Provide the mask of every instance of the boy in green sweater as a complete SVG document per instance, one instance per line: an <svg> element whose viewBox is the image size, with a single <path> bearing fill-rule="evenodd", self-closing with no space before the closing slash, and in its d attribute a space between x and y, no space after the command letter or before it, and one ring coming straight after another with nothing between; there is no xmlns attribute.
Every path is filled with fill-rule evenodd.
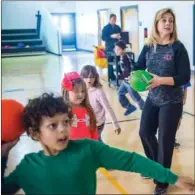
<svg viewBox="0 0 195 195"><path fill-rule="evenodd" d="M30 100L24 110L24 126L27 133L35 140L39 141L43 148L42 152L27 154L24 158L12 173L8 176L4 178L4 174L10 149L16 144L18 140L11 142L2 144L2 194L11 194L16 193L19 189L23 189L26 194L96 194L96 172L98 168L103 167L107 169L111 169L139 173L164 183L174 184L178 187L183 188L192 193L194 189L194 181L190 178L178 176L159 164L133 152L129 152L114 148L96 141L85 139L81 140L69 141L69 132L72 115L71 108L64 101L63 97L55 97L51 94L43 94L41 97Z"/></svg>

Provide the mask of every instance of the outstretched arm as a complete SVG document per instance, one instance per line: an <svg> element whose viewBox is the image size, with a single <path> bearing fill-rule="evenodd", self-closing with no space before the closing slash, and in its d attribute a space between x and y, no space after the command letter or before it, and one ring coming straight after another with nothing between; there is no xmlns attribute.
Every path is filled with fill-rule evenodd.
<svg viewBox="0 0 195 195"><path fill-rule="evenodd" d="M89 140L90 144L91 144L91 148L94 161L96 164L97 168L103 167L107 169L112 169L130 172L133 172L143 174L143 175L154 179L160 182L165 183L173 184L178 187L184 189L190 193L190 194L194 194L194 189L195 185L194 180L188 177L177 176L177 175L171 172L169 168L164 168L162 165L142 156L134 152L129 152L111 147L108 146L102 143L96 142Z"/></svg>
<svg viewBox="0 0 195 195"><path fill-rule="evenodd" d="M2 194L15 194L20 188L18 184L17 185L17 180L16 171L12 172L8 177L4 177L4 175L6 167L7 161L7 157L2 157L1 160L1 171L2 169L1 178L1 182L2 186L1 190Z"/></svg>
<svg viewBox="0 0 195 195"><path fill-rule="evenodd" d="M18 181L17 176L17 172L15 169L8 177L4 177L5 171L7 164L8 156L9 152L14 145L19 141L17 140L11 142L5 143L2 144L1 165L1 171L2 169L1 176L2 190L2 194L15 194L20 188L19 184L16 182Z"/></svg>

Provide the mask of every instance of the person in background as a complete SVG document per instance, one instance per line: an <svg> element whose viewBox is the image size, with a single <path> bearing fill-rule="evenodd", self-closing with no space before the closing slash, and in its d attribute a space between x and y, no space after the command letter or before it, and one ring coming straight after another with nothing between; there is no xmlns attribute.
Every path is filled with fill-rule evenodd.
<svg viewBox="0 0 195 195"><path fill-rule="evenodd" d="M87 86L89 98L90 103L93 109L96 116L97 126L99 138L99 141L103 141L102 140L101 134L104 128L105 123L106 119L106 115L107 113L110 117L112 121L114 131L116 134L120 134L121 130L121 129L118 122L113 110L109 103L102 86L99 80L99 75L97 72L96 67L89 65L87 65L83 67L80 74Z"/></svg>
<svg viewBox="0 0 195 195"><path fill-rule="evenodd" d="M104 27L102 31L102 40L105 41L105 53L107 57L108 63L108 78L112 81L116 80L116 76L114 74L113 66L111 64L114 60L114 46L116 42L120 39L121 28L117 25L116 24L116 19L117 19L115 14L111 14L110 17L109 23L105 26Z"/></svg>
<svg viewBox="0 0 195 195"><path fill-rule="evenodd" d="M131 97L138 105L141 111L142 110L143 110L144 105L144 101L139 94L139 93L132 89L129 83L129 78L133 65L133 63L131 59L126 52L126 45L124 41L121 40L117 42L115 46L115 52L117 56L120 56L119 67L119 73L118 78L123 81L120 86L117 93L118 93L118 98L120 103L122 107L126 109L125 113L123 114L126 116L130 114L136 110L136 107L130 103L126 95L128 92Z"/></svg>
<svg viewBox="0 0 195 195"><path fill-rule="evenodd" d="M90 104L88 94L87 87L84 81L77 72L70 72L65 74L64 75L64 76L61 83L62 92L62 96L63 96L65 101L66 101L72 106L73 118L71 125L70 138L71 140L87 138L91 139L98 140L98 133L96 123L96 117L94 113L93 109Z"/></svg>

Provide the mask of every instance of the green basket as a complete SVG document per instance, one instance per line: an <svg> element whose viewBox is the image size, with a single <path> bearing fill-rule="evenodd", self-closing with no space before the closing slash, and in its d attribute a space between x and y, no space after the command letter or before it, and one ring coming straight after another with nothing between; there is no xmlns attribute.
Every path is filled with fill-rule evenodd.
<svg viewBox="0 0 195 195"><path fill-rule="evenodd" d="M130 85L135 91L139 92L146 91L146 88L150 85L149 82L152 78L152 76L147 72L143 70L140 70L132 72L129 80Z"/></svg>

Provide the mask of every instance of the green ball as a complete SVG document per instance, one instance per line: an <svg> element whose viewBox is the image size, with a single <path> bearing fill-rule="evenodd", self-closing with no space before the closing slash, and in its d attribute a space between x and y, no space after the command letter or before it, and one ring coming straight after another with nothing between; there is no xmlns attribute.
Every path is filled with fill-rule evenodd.
<svg viewBox="0 0 195 195"><path fill-rule="evenodd" d="M135 91L139 92L146 91L146 88L150 85L149 82L152 78L152 76L147 72L143 70L140 70L132 72L129 80L130 85Z"/></svg>

